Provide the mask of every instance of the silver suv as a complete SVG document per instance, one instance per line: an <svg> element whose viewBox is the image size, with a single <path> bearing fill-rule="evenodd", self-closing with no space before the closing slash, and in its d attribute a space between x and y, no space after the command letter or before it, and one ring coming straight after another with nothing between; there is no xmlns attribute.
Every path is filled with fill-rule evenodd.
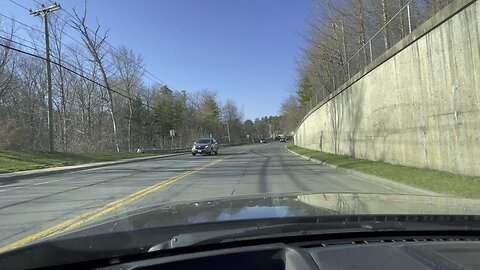
<svg viewBox="0 0 480 270"><path fill-rule="evenodd" d="M218 144L216 140L212 138L202 138L200 139L199 139L195 142L194 143L192 147L192 154L194 157L197 153L200 154L205 154L207 155L218 154Z"/></svg>

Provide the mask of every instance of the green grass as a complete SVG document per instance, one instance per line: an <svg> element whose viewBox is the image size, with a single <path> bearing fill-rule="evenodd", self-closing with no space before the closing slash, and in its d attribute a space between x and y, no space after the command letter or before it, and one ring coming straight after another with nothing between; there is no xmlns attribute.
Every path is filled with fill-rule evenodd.
<svg viewBox="0 0 480 270"><path fill-rule="evenodd" d="M290 144L286 146L291 150L299 154L309 157L313 159L322 161L344 168L355 170L364 173L389 179L409 185L429 190L440 193L469 198L480 198L480 177L461 175L435 170L397 165L381 162L377 162L353 158L348 156L342 156L303 148Z"/></svg>
<svg viewBox="0 0 480 270"><path fill-rule="evenodd" d="M155 155L157 154L145 153L121 152L112 152L90 153L81 154L67 153L56 153L34 152L6 151L0 151L0 173L4 173L28 170L53 167L75 165L96 162L111 161L129 158Z"/></svg>

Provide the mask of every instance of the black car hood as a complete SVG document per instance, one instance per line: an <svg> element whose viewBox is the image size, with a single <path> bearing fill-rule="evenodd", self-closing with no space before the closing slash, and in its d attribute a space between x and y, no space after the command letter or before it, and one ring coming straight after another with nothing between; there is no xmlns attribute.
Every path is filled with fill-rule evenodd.
<svg viewBox="0 0 480 270"><path fill-rule="evenodd" d="M89 225L82 229L86 233L143 229L170 226L261 219L334 215L415 215L419 214L438 215L480 215L480 200L437 196L397 194L361 193L295 193L296 194L256 195L227 197L201 201L175 202L165 203L160 205L138 209L127 213L122 213Z"/></svg>
<svg viewBox="0 0 480 270"><path fill-rule="evenodd" d="M480 200L465 199L437 196L382 194L334 193L322 193L320 194L293 194L252 196L220 198L211 200L169 203L141 209L119 216L114 215L70 233L58 237L5 253L0 255L0 263L22 263L29 256L29 263L49 264L42 259L53 256L54 263L63 263L146 251L154 245L171 239L173 235L198 232L204 230L224 229L228 225L239 229L243 226L264 226L297 217L325 217L350 215L480 215ZM65 254L57 257L56 254ZM31 261L36 259L41 261Z"/></svg>

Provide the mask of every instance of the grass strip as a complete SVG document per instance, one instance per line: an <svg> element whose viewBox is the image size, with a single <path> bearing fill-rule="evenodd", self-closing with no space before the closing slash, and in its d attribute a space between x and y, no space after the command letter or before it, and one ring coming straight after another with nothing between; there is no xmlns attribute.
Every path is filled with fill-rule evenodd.
<svg viewBox="0 0 480 270"><path fill-rule="evenodd" d="M76 165L97 162L112 161L131 158L150 156L159 154L151 153L117 152L84 153L57 153L35 152L7 151L0 151L0 173L4 173L28 170L54 167Z"/></svg>
<svg viewBox="0 0 480 270"><path fill-rule="evenodd" d="M316 160L322 161L340 167L350 169L364 173L385 178L409 185L429 190L440 193L453 195L458 197L473 198L480 198L480 176L470 176L450 173L437 170L405 166L354 158L349 156L344 156L312 150L296 146L292 142L286 147L294 152Z"/></svg>

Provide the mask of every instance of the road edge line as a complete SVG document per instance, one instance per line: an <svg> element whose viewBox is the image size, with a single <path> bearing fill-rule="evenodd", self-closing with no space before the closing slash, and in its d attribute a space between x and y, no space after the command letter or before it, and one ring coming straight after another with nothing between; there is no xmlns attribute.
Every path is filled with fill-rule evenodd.
<svg viewBox="0 0 480 270"><path fill-rule="evenodd" d="M386 186L390 188L395 187L401 188L405 190L409 190L413 192L417 192L421 193L425 195L436 196L447 196L449 195L438 193L433 191L420 188L402 183L390 179L361 172L345 168L340 167L326 162L310 158L310 157L303 155L297 153L285 146L285 149L291 153L302 158L318 164L324 165L329 167L343 172L349 174L357 176L362 178L362 180Z"/></svg>
<svg viewBox="0 0 480 270"><path fill-rule="evenodd" d="M125 160L109 161L98 163L88 163L77 165L82 167L67 168L61 169L63 167L52 167L48 169L56 169L51 171L34 172L28 173L30 170L20 171L17 173L26 173L24 174L7 176L0 174L0 182L7 182L13 180L27 179L42 176L46 176L64 173L86 170L99 168L118 165L139 162L165 158L183 155L189 154L187 153L175 153L173 154L169 154L150 157L141 158L137 158Z"/></svg>

